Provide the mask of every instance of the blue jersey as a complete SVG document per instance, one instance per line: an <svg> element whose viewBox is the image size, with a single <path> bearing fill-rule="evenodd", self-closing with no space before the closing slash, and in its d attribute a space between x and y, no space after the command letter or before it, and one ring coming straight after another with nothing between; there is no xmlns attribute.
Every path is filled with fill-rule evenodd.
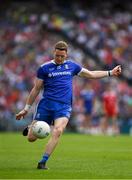
<svg viewBox="0 0 132 180"><path fill-rule="evenodd" d="M66 60L63 64L59 65L57 65L53 60L49 62L42 65L41 66L38 70L37 73L37 78L42 79L44 82L44 86L43 97L47 99L47 98L55 101L60 102L71 105L72 101L72 82L73 76L77 75L81 70L82 68L80 65L71 60Z"/></svg>
<svg viewBox="0 0 132 180"><path fill-rule="evenodd" d="M93 90L85 90L87 89L83 90L82 89L81 96L84 100L84 104L86 112L91 113L92 111L93 106L93 102L95 95Z"/></svg>

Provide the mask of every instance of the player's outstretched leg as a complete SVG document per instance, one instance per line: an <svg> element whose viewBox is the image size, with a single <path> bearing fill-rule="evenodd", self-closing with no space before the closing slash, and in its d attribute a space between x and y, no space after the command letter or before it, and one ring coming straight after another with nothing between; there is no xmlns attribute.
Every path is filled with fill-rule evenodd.
<svg viewBox="0 0 132 180"><path fill-rule="evenodd" d="M39 162L37 168L40 169L49 169L46 166L46 164L50 156L54 150L57 145L59 141L59 139L65 128L68 122L68 119L65 117L61 117L63 118L59 118L55 120L55 122L53 130L51 134L51 136L46 146L45 151L45 152L42 158Z"/></svg>

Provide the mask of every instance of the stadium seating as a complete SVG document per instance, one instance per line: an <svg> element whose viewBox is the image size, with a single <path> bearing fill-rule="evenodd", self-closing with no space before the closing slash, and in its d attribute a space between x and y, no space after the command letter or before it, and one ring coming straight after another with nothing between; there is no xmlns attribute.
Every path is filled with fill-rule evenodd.
<svg viewBox="0 0 132 180"><path fill-rule="evenodd" d="M33 2L21 3L15 1L6 5L6 11L1 11L0 32L0 39L2 43L0 45L0 119L0 130L16 130L28 123L32 118L32 112L27 118L27 122L22 122L18 124L15 120L15 113L19 111L25 104L26 98L33 85L35 74L39 65L53 58L52 56L53 44L62 39L66 40L69 44L69 56L91 70L102 69L110 69L116 65L121 64L123 68L123 73L122 78L114 79L87 81L87 83L91 83L99 102L101 105L101 97L105 87L105 83L109 81L114 90L118 91L119 105L119 120L120 126L127 121L131 126L132 118L132 90L131 86L132 82L132 63L131 59L132 55L131 47L132 39L131 35L132 31L131 19L132 17L129 7L129 2L124 8L121 6L117 8L116 4L108 2L104 3L100 3L100 6L95 6L95 1L91 4L80 4L80 1L72 1L69 7L69 1L64 3L59 3L59 1L49 1L45 7L41 7L41 3ZM74 79L74 103L72 120L69 127L77 129L79 125L77 119L79 119L83 113L83 109L80 113L76 108L78 100L77 97L80 97L80 93L84 87L86 80ZM101 112L96 114L98 121L97 126L100 121ZM99 8L102 8L100 13ZM37 100L38 102L40 95Z"/></svg>

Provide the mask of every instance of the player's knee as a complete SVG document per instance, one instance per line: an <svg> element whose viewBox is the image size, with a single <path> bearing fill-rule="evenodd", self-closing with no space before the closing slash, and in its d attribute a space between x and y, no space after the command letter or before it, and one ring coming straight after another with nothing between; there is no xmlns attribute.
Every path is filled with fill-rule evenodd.
<svg viewBox="0 0 132 180"><path fill-rule="evenodd" d="M61 128L55 128L54 131L53 135L56 137L58 137L63 133L63 129Z"/></svg>
<svg viewBox="0 0 132 180"><path fill-rule="evenodd" d="M33 142L36 141L36 138L28 136L27 138L29 142Z"/></svg>

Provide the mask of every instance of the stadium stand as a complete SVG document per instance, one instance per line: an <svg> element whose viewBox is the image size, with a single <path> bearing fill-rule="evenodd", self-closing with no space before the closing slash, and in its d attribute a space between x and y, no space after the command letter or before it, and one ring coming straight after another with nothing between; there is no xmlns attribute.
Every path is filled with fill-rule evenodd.
<svg viewBox="0 0 132 180"><path fill-rule="evenodd" d="M90 83L96 94L96 99L94 107L92 123L94 127L99 126L101 117L103 112L101 112L102 102L102 94L108 81L114 90L118 93L119 113L118 120L121 132L122 133L129 133L132 123L132 75L132 48L132 27L131 2L127 0L127 3L122 5L122 1L116 1L112 3L109 1L102 1L96 6L97 1L93 1L92 3L76 1L65 1L46 1L45 6L41 5L42 1L34 2L36 1L17 2L19 1L7 2L1 6L0 19L0 130L19 130L31 121L32 117L32 111L24 121L18 122L15 121L15 113L19 111L25 104L26 98L33 84L36 70L40 64L44 63L52 58L52 48L56 41L63 39L67 41L70 46L69 55L71 57L91 70L102 69L110 69L117 64L121 64L123 68L123 75L118 79L115 78L90 81L91 80L83 80L78 78L74 80L74 99L73 114L68 129L77 131L79 129L81 122L84 118L84 106L80 93L84 88L85 82Z"/></svg>

